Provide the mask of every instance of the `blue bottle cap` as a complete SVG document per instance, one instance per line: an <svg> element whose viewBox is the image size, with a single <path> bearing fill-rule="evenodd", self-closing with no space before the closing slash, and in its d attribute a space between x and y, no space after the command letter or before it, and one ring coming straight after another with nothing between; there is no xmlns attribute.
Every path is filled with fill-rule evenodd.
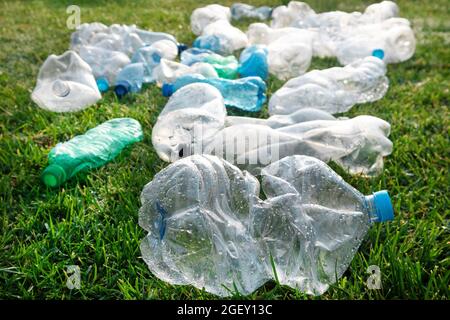
<svg viewBox="0 0 450 320"><path fill-rule="evenodd" d="M162 86L162 92L163 96L168 97L172 95L174 90L173 85L168 83L164 83Z"/></svg>
<svg viewBox="0 0 450 320"><path fill-rule="evenodd" d="M374 198L374 202L376 213L378 217L378 222L382 222L389 221L394 219L394 212L391 200L389 194L387 190L383 190L373 193Z"/></svg>
<svg viewBox="0 0 450 320"><path fill-rule="evenodd" d="M153 61L153 62L158 63L161 61L161 55L159 53L155 52L153 53L152 53L151 57Z"/></svg>
<svg viewBox="0 0 450 320"><path fill-rule="evenodd" d="M376 49L372 51L372 56L376 57L382 60L383 60L384 56L384 51L381 49Z"/></svg>
<svg viewBox="0 0 450 320"><path fill-rule="evenodd" d="M185 44L180 43L177 45L178 49L178 53L179 55L184 51L188 49L188 46Z"/></svg>
<svg viewBox="0 0 450 320"><path fill-rule="evenodd" d="M106 92L109 88L109 83L107 79L105 78L98 78L96 81L98 88L100 92Z"/></svg>
<svg viewBox="0 0 450 320"><path fill-rule="evenodd" d="M131 85L130 84L128 81L119 81L116 85L114 90L117 96L120 98L127 94L130 90Z"/></svg>

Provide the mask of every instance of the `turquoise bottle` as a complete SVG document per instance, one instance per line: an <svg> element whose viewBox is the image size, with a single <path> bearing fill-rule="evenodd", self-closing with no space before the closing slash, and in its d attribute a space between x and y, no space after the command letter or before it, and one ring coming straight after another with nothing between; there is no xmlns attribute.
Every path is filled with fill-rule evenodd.
<svg viewBox="0 0 450 320"><path fill-rule="evenodd" d="M143 139L143 134L141 126L139 122L130 118L117 118L105 122L81 135L77 136L66 142L57 144L50 152L48 156L48 165L43 172L41 178L44 184L49 187L55 187L59 186L81 171L86 171L90 169L100 167L115 158L125 147Z"/></svg>

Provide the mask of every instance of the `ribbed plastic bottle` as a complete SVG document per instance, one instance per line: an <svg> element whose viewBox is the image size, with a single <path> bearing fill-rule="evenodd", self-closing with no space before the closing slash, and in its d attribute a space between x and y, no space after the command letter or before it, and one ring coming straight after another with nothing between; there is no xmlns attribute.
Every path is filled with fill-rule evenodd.
<svg viewBox="0 0 450 320"><path fill-rule="evenodd" d="M170 84L166 83L162 86L162 92L165 97L170 96L179 89L187 85L194 83L207 83L217 88L222 95L226 106L235 107L242 110L255 112L260 110L263 104L266 100L266 84L260 77L250 77L233 80L218 78L205 78L204 76L196 74L180 76L177 80Z"/></svg>
<svg viewBox="0 0 450 320"><path fill-rule="evenodd" d="M139 122L130 118L117 118L107 121L92 129L88 130L85 134L77 136L66 142L57 144L50 152L48 156L48 165L43 172L41 176L42 180L47 187L56 187L61 185L79 172L102 166L116 157L125 147L143 139L143 134L141 126Z"/></svg>

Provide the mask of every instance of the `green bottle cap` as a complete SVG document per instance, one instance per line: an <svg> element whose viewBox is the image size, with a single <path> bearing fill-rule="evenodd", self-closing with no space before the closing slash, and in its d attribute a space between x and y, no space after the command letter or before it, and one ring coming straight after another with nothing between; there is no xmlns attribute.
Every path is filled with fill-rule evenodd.
<svg viewBox="0 0 450 320"><path fill-rule="evenodd" d="M65 170L60 166L55 164L51 164L43 171L42 175L42 179L45 185L49 187L56 187L60 185L66 180L67 176Z"/></svg>

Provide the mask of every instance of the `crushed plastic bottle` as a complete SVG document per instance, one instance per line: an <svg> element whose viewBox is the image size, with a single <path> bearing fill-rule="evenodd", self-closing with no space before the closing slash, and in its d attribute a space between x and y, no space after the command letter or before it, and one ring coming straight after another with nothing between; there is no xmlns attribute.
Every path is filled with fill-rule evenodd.
<svg viewBox="0 0 450 320"><path fill-rule="evenodd" d="M399 8L393 1L384 1L370 5L366 9L363 13L359 12L353 12L349 13L341 11L333 11L320 13L316 13L309 5L303 2L292 1L286 6L280 6L273 9L271 26L274 28L293 27L306 28L327 28L323 31L337 29L341 29L346 27L374 23L378 23L391 18L397 17L399 13Z"/></svg>
<svg viewBox="0 0 450 320"><path fill-rule="evenodd" d="M132 63L128 65L120 71L117 77L114 90L119 99L129 93L136 93L141 91L143 83L150 83L153 81L152 70L150 66L145 63L140 62L136 63Z"/></svg>
<svg viewBox="0 0 450 320"><path fill-rule="evenodd" d="M59 56L53 55L49 56L39 70L36 86L31 95L32 100L43 109L56 112L72 112L81 110L97 102L101 97L91 67L75 52L70 50Z"/></svg>
<svg viewBox="0 0 450 320"><path fill-rule="evenodd" d="M214 67L208 63L198 62L193 64L189 66L173 61L162 59L160 64L154 69L153 73L153 77L157 84L161 85L164 83L171 83L175 81L180 77L187 75L200 75L206 78L217 78L218 74Z"/></svg>
<svg viewBox="0 0 450 320"><path fill-rule="evenodd" d="M172 84L166 83L162 86L162 92L164 96L170 96L179 89L193 83L206 83L211 85L218 89L224 98L225 105L231 107L235 107L242 110L255 112L260 110L263 104L266 100L266 85L262 79L258 77L252 77L242 78L234 80L218 78L205 78L204 76L197 74L188 74L177 78Z"/></svg>
<svg viewBox="0 0 450 320"><path fill-rule="evenodd" d="M127 65L131 62L128 56L121 52L117 51L113 51L88 45L84 45L79 48L80 56L83 60L89 64L92 69L99 91L103 92L107 91L110 87L115 85L115 80L119 72Z"/></svg>
<svg viewBox="0 0 450 320"><path fill-rule="evenodd" d="M264 80L267 80L269 74L268 55L268 50L265 46L257 45L252 45L243 50L240 56L239 60L239 64L238 71L241 77L248 77L257 76Z"/></svg>
<svg viewBox="0 0 450 320"><path fill-rule="evenodd" d="M314 70L296 78L290 80L272 95L269 101L269 115L282 114L288 114L302 108L309 107L321 109L333 114L348 111L354 104L375 101L384 96L388 88L389 79L385 76L386 70L386 66L380 58L372 57L367 57L344 67L337 67L321 70Z"/></svg>
<svg viewBox="0 0 450 320"><path fill-rule="evenodd" d="M161 113L152 131L152 143L161 160L174 162L184 157L195 154L213 154L255 174L265 165L286 156L299 154L313 156L325 161L332 160L353 174L376 175L380 173L383 167L383 158L392 152L392 143L388 138L391 126L386 121L370 116L360 116L350 119L337 119L320 110L302 109L288 115L278 115L265 119L259 119L240 117L227 117L222 94L214 87L205 83L194 83L181 88L171 97Z"/></svg>
<svg viewBox="0 0 450 320"><path fill-rule="evenodd" d="M292 41L294 43L302 43L305 45L312 45L312 52L313 56L324 57L335 57L335 44L324 35L324 32L320 32L316 29L303 29L294 27L272 28L263 23L254 23L249 25L247 32L249 43L254 44L263 44L268 45L286 36L286 42Z"/></svg>
<svg viewBox="0 0 450 320"><path fill-rule="evenodd" d="M145 63L152 68L156 66L160 63L161 59L171 60L175 60L178 55L178 48L176 44L172 41L168 40L161 40L155 42L151 45L142 47L135 52L131 60L132 63L140 62Z"/></svg>
<svg viewBox="0 0 450 320"><path fill-rule="evenodd" d="M325 12L317 14L307 4L291 1L287 7L283 6L276 8L273 14L272 27L284 29L293 29L283 27L292 27L304 29L313 33L313 47L314 55L323 57L330 56L336 56L341 64L345 65L364 57L374 55L375 50L383 50L384 63L397 63L409 59L414 53L416 43L414 33L408 20L397 17L399 12L398 6L390 0L368 6L364 13L356 12L349 13L340 11ZM273 32L278 35L282 30Z"/></svg>
<svg viewBox="0 0 450 320"><path fill-rule="evenodd" d="M405 61L412 57L415 51L416 43L415 36L408 20L401 18L392 18L377 24L362 25L357 28L349 28L344 38L336 43L335 54L341 64L346 65L367 56L375 55L377 51L382 52L382 56L377 56L387 63L397 63Z"/></svg>
<svg viewBox="0 0 450 320"><path fill-rule="evenodd" d="M214 22L221 20L230 21L231 19L231 13L230 8L223 6L215 4L211 4L204 7L198 8L193 11L190 18L191 24L191 29L194 34L198 36L201 35L206 26Z"/></svg>
<svg viewBox="0 0 450 320"><path fill-rule="evenodd" d="M203 49L207 49L222 55L229 55L238 50L245 48L248 43L247 35L239 29L233 26L226 20L219 20L206 26L202 32L201 36L196 39L193 44L194 47Z"/></svg>
<svg viewBox="0 0 450 320"><path fill-rule="evenodd" d="M140 246L143 258L152 273L160 279L175 285L191 285L222 297L233 295L236 291L247 296L271 279L276 279L280 284L292 287L308 294L318 295L323 293L342 276L347 269L368 231L374 223L394 220L394 211L388 192L384 190L365 196L346 182L322 161L308 156L293 156L284 158L262 169L262 184L250 174L217 157L204 155L194 155L178 161L159 172L144 188L141 194L141 207L139 211L139 224L147 233ZM260 188L265 200L260 198Z"/></svg>
<svg viewBox="0 0 450 320"><path fill-rule="evenodd" d="M190 66L191 65L198 62L203 62L208 63L212 65L216 71L219 77L229 79L235 79L238 75L238 62L236 58L232 55L225 57L215 53L211 50L195 48L189 48L181 53L181 63L185 64Z"/></svg>
<svg viewBox="0 0 450 320"><path fill-rule="evenodd" d="M161 32L153 32L137 28L135 25L124 25L114 24L108 27L100 23L85 23L80 25L77 29L71 36L71 43L70 48L78 52L80 47L84 45L90 45L101 48L114 51L119 51L126 54L130 57L135 53L135 51L144 46L148 46L160 40L167 40L172 42L178 46L181 51L185 46L185 45L177 43L175 37L167 33Z"/></svg>
<svg viewBox="0 0 450 320"><path fill-rule="evenodd" d="M50 152L48 156L48 162L49 164L43 172L41 177L44 184L50 187L55 187L59 186L81 171L85 171L102 166L113 159L127 146L143 139L143 133L141 127L138 121L130 118L117 118L105 122L95 128L88 130L85 134L77 136L66 142L57 144Z"/></svg>
<svg viewBox="0 0 450 320"><path fill-rule="evenodd" d="M293 26L297 22L305 21L312 16L316 14L314 10L310 8L310 7L307 3L295 1L290 1L287 6L283 5L277 7L273 9L271 17L272 18L271 25L272 28L280 28Z"/></svg>
<svg viewBox="0 0 450 320"><path fill-rule="evenodd" d="M266 20L270 19L272 11L272 8L267 6L255 7L247 4L241 3L234 3L231 7L231 15L232 19L236 20L240 20L244 18L249 18L253 19Z"/></svg>

